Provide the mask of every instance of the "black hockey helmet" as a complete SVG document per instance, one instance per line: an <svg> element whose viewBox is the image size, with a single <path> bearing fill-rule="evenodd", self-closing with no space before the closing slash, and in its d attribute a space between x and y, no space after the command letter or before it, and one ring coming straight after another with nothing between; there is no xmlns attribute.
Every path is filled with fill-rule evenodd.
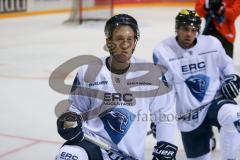
<svg viewBox="0 0 240 160"><path fill-rule="evenodd" d="M107 38L111 37L113 32L116 27L122 25L126 25L130 26L133 30L135 34L135 39L138 40L139 40L140 36L138 25L136 20L131 16L127 14L119 14L117 15L116 15L112 17L106 22L105 28L104 32L105 30L105 35Z"/></svg>
<svg viewBox="0 0 240 160"><path fill-rule="evenodd" d="M181 10L178 14L175 19L176 24L176 28L177 30L180 26L184 26L188 25L196 27L198 30L199 31L200 31L201 23L201 19L197 13L196 12L196 11L184 9L182 10Z"/></svg>

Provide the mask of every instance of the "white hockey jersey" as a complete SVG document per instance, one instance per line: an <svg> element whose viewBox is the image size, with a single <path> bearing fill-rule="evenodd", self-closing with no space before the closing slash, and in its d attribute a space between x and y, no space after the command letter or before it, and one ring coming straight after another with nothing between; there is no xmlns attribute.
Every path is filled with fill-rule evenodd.
<svg viewBox="0 0 240 160"><path fill-rule="evenodd" d="M220 77L226 75L235 73L232 60L231 58L227 56L219 40L214 37L210 36L199 35L197 38L197 43L192 48L186 49L181 48L176 40L176 37L172 37L164 40L157 45L154 49L153 58L155 64L161 64L166 66L170 71L166 73L171 77L169 81L173 83L176 91L176 110L178 115L181 115L210 102L214 99L214 97L220 88ZM208 106L205 108L197 113L198 114L190 115L187 119L178 121L178 126L181 131L190 131L198 127L204 119L206 115Z"/></svg>
<svg viewBox="0 0 240 160"><path fill-rule="evenodd" d="M166 84L160 82L157 76L158 83L154 85L152 79L156 78L157 73L143 77L146 73L151 72L155 65L137 59L133 57L131 59L131 64L128 72L121 75L115 74L110 72L106 65L106 57L98 61L80 67L75 78L73 90L82 87L80 90L85 95L70 95L70 102L71 104L69 110L78 113L85 113L91 111L89 114L89 120L83 123L84 132L98 138L102 141L112 146L116 147L134 157L141 160L144 159L144 154L145 140L150 120L150 116L157 124L157 130L160 130L160 134L157 134L157 140L172 143L174 142L174 136L172 131L175 127L175 123L171 118L171 121L165 120L157 121L164 115L175 115L174 101L171 99L175 96L170 86L167 90L162 89ZM105 159L109 159L108 156L104 150L101 150ZM135 64L141 64L140 69L136 69ZM161 84L165 84L161 89ZM159 68L157 70L159 73Z"/></svg>

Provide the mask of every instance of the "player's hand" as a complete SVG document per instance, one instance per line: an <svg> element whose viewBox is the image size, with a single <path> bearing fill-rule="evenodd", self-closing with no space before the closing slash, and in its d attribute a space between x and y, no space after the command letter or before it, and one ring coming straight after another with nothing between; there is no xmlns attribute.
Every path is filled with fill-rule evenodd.
<svg viewBox="0 0 240 160"><path fill-rule="evenodd" d="M156 138L156 126L154 122L151 122L150 127L151 130L154 138Z"/></svg>
<svg viewBox="0 0 240 160"><path fill-rule="evenodd" d="M220 16L223 15L224 15L226 4L222 2L221 6L219 8L216 13L216 14Z"/></svg>
<svg viewBox="0 0 240 160"><path fill-rule="evenodd" d="M76 113L72 112L66 112L59 117L57 121L57 127L59 135L66 140L76 141L80 141L82 140L84 135L82 129L82 125L80 121L77 121L77 119L78 115ZM77 123L77 124L75 127L74 124Z"/></svg>
<svg viewBox="0 0 240 160"><path fill-rule="evenodd" d="M225 98L229 99L233 99L237 97L239 95L240 83L240 78L239 76L235 74L231 74L231 75L226 76L223 81L222 83L221 90L221 91Z"/></svg>
<svg viewBox="0 0 240 160"><path fill-rule="evenodd" d="M152 155L153 155L153 160L175 160L177 151L178 149L178 147L174 145L167 142L161 141L159 142L157 142L157 144L154 148Z"/></svg>
<svg viewBox="0 0 240 160"><path fill-rule="evenodd" d="M119 155L110 151L107 151L107 153L110 159L113 160L120 160L124 158Z"/></svg>

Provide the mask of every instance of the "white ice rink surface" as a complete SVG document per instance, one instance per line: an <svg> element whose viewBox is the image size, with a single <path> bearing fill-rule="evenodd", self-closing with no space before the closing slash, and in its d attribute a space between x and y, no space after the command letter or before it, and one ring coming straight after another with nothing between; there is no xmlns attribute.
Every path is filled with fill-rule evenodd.
<svg viewBox="0 0 240 160"><path fill-rule="evenodd" d="M105 43L105 39L103 31L104 22L89 22L80 26L77 24L62 24L68 18L69 14L58 14L54 15L49 15L0 20L0 111L0 160L53 160L54 156L58 149L64 141L58 135L56 129L56 118L54 113L54 109L57 103L68 96L61 94L49 88L48 80L50 75L55 68L69 59L79 55L86 55L90 54L98 56L103 56L107 54L102 50ZM175 35L174 28L174 18L179 10L184 7L174 8L172 7L168 8L138 8L134 11L129 9L121 9L116 11L116 13L128 13L135 17L139 22L141 35L135 54L137 56L151 61L153 47L161 40L171 35ZM239 19L236 24L238 34L235 45L234 62L239 70L240 60L240 29ZM146 160L150 159L151 149L155 143L153 138L150 135L147 139L146 152ZM175 130L180 150L177 160L184 160L184 154L179 134ZM215 160L219 160L219 149L213 153ZM67 79L71 82L72 78Z"/></svg>

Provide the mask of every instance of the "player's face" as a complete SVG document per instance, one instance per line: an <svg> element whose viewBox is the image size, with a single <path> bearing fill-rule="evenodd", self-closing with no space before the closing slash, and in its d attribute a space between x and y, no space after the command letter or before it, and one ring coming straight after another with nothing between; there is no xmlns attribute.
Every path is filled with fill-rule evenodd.
<svg viewBox="0 0 240 160"><path fill-rule="evenodd" d="M107 39L107 44L110 51L114 59L115 60L120 63L128 63L132 55L132 53L136 45L135 43L134 32L132 28L128 26L118 26L120 27L116 27L116 28L113 32L112 37L109 39Z"/></svg>
<svg viewBox="0 0 240 160"><path fill-rule="evenodd" d="M193 26L188 25L186 26L181 26L175 31L177 32L178 42L182 48L189 48L193 47L195 38L198 32L197 28Z"/></svg>

